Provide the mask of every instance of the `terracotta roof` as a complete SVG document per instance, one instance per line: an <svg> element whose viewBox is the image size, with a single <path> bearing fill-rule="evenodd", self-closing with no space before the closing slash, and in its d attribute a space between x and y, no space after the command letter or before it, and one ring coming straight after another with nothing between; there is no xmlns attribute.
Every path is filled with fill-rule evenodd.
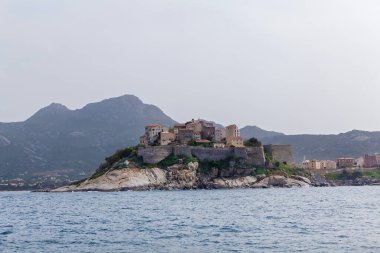
<svg viewBox="0 0 380 253"><path fill-rule="evenodd" d="M150 124L145 127L158 127L158 126L162 127L162 125L160 124Z"/></svg>

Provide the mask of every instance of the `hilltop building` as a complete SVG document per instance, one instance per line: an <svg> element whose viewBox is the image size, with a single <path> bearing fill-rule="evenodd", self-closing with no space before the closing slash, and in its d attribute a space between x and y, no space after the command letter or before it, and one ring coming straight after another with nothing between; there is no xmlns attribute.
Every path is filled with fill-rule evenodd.
<svg viewBox="0 0 380 253"><path fill-rule="evenodd" d="M244 147L244 141L240 136L240 131L236 124L228 126L225 128L216 128L212 122L208 122L200 119L196 120L192 119L192 120L183 124L175 124L170 132L164 126L157 124L153 124L146 126L144 135L140 137L140 145L145 146L161 145L163 146L173 144L186 145L191 142L201 145L204 145L212 143L212 146L219 147Z"/></svg>
<svg viewBox="0 0 380 253"><path fill-rule="evenodd" d="M175 134L170 132L160 132L159 136L160 144L161 146L165 146L170 144L175 141Z"/></svg>
<svg viewBox="0 0 380 253"><path fill-rule="evenodd" d="M371 155L365 154L364 158L364 162L363 167L368 168L378 167L380 164L380 156L378 155Z"/></svg>
<svg viewBox="0 0 380 253"><path fill-rule="evenodd" d="M338 158L337 161L337 166L340 168L349 168L356 167L356 159L351 157L341 157L343 158Z"/></svg>
<svg viewBox="0 0 380 253"><path fill-rule="evenodd" d="M215 130L215 142L222 142L226 140L226 128L219 128Z"/></svg>
<svg viewBox="0 0 380 253"><path fill-rule="evenodd" d="M324 160L320 161L321 165L321 169L328 170L336 170L337 168L337 163L335 161L327 160Z"/></svg>
<svg viewBox="0 0 380 253"><path fill-rule="evenodd" d="M263 145L245 147L244 143L237 125L231 125L224 128L220 128L216 129L213 123L202 120L194 120L194 119L184 124L176 124L170 129L158 124L151 124L145 127L145 131L144 135L140 137L140 147L138 151L138 156L142 157L143 163L153 164L161 161L170 155L177 155L193 156L202 161L208 161L213 160L217 161L227 159L233 157L242 159L244 164L253 166L262 167L267 166L265 154L277 161L289 164L294 164L293 154L290 145L271 145L261 146Z"/></svg>
<svg viewBox="0 0 380 253"><path fill-rule="evenodd" d="M319 169L326 170L335 170L337 167L337 165L335 161L327 160L306 160L302 162L302 168L312 170L321 170Z"/></svg>
<svg viewBox="0 0 380 253"><path fill-rule="evenodd" d="M159 124L150 124L145 127L145 133L144 135L140 137L140 144L143 145L154 145L159 139L161 131L162 132L166 132L169 130L163 126Z"/></svg>

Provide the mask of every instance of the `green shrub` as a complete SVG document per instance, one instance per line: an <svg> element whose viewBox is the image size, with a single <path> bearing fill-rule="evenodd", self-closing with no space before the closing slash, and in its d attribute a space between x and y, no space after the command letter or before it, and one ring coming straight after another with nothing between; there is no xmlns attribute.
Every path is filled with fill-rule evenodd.
<svg viewBox="0 0 380 253"><path fill-rule="evenodd" d="M157 166L163 168L167 167L172 166L178 163L179 160L182 159L184 164L187 164L191 162L196 162L198 161L195 157L182 155L176 156L173 154L171 154L163 160L159 162L159 163L155 165L150 165L154 167Z"/></svg>
<svg viewBox="0 0 380 253"><path fill-rule="evenodd" d="M110 156L105 158L105 162L103 162L91 177L91 179L94 179L100 176L101 176L109 170L112 166L114 164L125 158L129 160L129 161L133 161L138 162L137 151L137 146L135 147L129 147L124 149L120 149L116 151L113 155Z"/></svg>
<svg viewBox="0 0 380 253"><path fill-rule="evenodd" d="M256 168L252 175L253 176L263 175L263 174L267 176L268 174L268 170L264 168L258 167L260 168Z"/></svg>
<svg viewBox="0 0 380 253"><path fill-rule="evenodd" d="M244 142L244 145L248 147L261 147L262 145L262 143L257 139L253 137Z"/></svg>
<svg viewBox="0 0 380 253"><path fill-rule="evenodd" d="M337 174L335 173L330 173L325 175L326 180L354 180L361 177L366 176L373 178L377 177L376 176L376 171L372 172L365 172L363 173L359 171L350 172L347 170L343 170L342 172ZM380 177L380 170L379 172L379 179Z"/></svg>

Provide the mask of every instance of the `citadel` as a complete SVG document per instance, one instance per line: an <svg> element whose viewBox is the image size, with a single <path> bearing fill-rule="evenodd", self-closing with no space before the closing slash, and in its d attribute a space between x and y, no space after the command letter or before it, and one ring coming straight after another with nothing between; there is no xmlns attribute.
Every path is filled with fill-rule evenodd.
<svg viewBox="0 0 380 253"><path fill-rule="evenodd" d="M233 157L242 160L245 165L257 167L271 167L268 157L272 161L282 162L288 164L294 164L292 150L290 145L263 145L258 141L253 143L248 140L244 140L240 135L239 128L235 124L219 128L215 127L214 123L199 119L194 121L194 119L183 124L176 124L172 127L168 128L159 124L151 124L146 126L144 135L140 137L140 147L138 151L138 156L142 157L144 163L153 164L160 162L170 155L181 156L192 156L201 161L217 161L227 159Z"/></svg>

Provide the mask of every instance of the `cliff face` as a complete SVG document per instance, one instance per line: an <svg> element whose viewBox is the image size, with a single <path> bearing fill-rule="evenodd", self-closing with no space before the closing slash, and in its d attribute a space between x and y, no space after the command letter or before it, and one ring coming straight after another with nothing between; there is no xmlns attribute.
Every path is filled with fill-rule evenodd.
<svg viewBox="0 0 380 253"><path fill-rule="evenodd" d="M280 187L307 187L311 184L309 180L301 177L295 178L289 178L282 176L274 176L257 178L253 176L240 176L229 178L204 176L197 171L198 167L198 163L194 162L186 165L180 164L174 165L164 169L158 168L140 169L133 165L130 165L124 168L115 170L111 170L96 178L90 178L80 183L63 187L53 190L53 192L82 191L92 191L90 190L105 191L136 190L148 190L157 189L161 190L182 189L196 189L241 188L257 188Z"/></svg>

